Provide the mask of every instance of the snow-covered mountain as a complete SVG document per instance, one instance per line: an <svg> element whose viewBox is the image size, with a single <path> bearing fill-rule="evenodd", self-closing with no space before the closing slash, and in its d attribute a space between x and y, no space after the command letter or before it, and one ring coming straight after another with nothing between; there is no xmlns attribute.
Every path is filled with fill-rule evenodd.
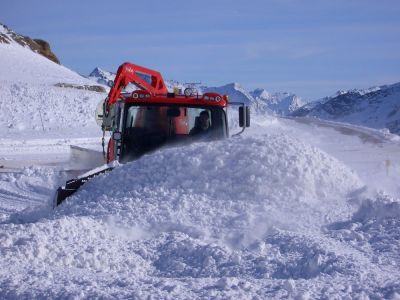
<svg viewBox="0 0 400 300"><path fill-rule="evenodd" d="M214 87L208 87L206 86L202 87L202 91L205 92L215 92L224 95L228 95L231 102L242 102L246 104L246 105L257 106L257 104L261 104L263 103L258 103L248 91L238 83L231 83L222 86ZM264 108L264 106L261 107Z"/></svg>
<svg viewBox="0 0 400 300"><path fill-rule="evenodd" d="M106 71L98 67L97 67L89 74L88 79L89 79L103 85L109 86L109 83L113 81L115 78L116 74L111 72Z"/></svg>
<svg viewBox="0 0 400 300"><path fill-rule="evenodd" d="M334 95L306 105L293 112L291 116L305 116L354 124L379 129L387 128L392 133L400 134L400 83L396 83L391 85L385 85L362 90L339 91Z"/></svg>
<svg viewBox="0 0 400 300"><path fill-rule="evenodd" d="M286 92L270 93L264 89L256 89L250 93L256 101L260 102L265 103L268 108L272 111L279 115L287 115L293 112L305 104L304 100L298 96L294 94Z"/></svg>

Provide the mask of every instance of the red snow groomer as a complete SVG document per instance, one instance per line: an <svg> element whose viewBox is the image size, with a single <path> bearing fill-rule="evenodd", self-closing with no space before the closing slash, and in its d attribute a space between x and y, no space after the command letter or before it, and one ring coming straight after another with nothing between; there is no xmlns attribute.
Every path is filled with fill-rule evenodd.
<svg viewBox="0 0 400 300"><path fill-rule="evenodd" d="M156 71L130 63L124 63L119 67L108 96L96 112L96 117L103 130L112 132L105 155L107 163L104 167L88 173L81 177L67 181L65 186L58 188L54 201L54 206L58 205L71 195L90 178L113 169L112 162L117 161L122 163L136 159L145 154L167 145L180 145L190 143L194 141L211 141L229 137L227 114L227 108L228 104L240 105L239 110L239 125L244 132L245 127L250 127L250 114L249 107L242 103L229 102L227 96L216 93L209 93L199 94L195 88L187 88L182 91L175 87L173 93L169 92L160 73ZM126 92L126 87L131 84L137 88L131 92Z"/></svg>

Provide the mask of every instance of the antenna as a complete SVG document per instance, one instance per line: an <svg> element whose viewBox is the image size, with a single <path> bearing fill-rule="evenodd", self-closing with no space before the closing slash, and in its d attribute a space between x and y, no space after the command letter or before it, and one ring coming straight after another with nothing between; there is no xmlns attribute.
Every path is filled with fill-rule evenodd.
<svg viewBox="0 0 400 300"><path fill-rule="evenodd" d="M184 85L190 87L197 87L195 86L200 85L202 84L201 80L200 82L185 82Z"/></svg>

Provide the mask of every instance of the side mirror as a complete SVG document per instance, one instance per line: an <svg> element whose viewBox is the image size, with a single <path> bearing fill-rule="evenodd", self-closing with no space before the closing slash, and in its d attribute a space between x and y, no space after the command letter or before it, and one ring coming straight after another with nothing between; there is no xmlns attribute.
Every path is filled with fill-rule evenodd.
<svg viewBox="0 0 400 300"><path fill-rule="evenodd" d="M121 132L115 131L117 132L113 132L112 137L113 140L117 141L121 141L122 137L122 136Z"/></svg>
<svg viewBox="0 0 400 300"><path fill-rule="evenodd" d="M250 127L250 107L248 106L242 106L240 107L239 108L239 126L242 127Z"/></svg>

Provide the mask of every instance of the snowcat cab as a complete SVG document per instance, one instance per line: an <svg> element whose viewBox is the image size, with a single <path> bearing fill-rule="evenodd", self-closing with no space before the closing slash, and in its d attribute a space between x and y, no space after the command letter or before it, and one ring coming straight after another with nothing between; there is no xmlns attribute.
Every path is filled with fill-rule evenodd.
<svg viewBox="0 0 400 300"><path fill-rule="evenodd" d="M162 77L159 72L129 63L124 63L119 68L107 98L101 103L96 111L96 118L103 131L103 148L104 150L104 133L109 130L112 134L108 144L105 160L107 164L103 169L91 172L75 179L69 180L64 187L58 188L54 201L54 206L58 205L74 192L89 179L99 174L107 172L113 169L112 164L115 161L123 163L136 159L145 154L164 146L182 145L196 141L211 141L225 138L229 136L226 110L229 97L215 93L206 93L199 95L193 88L188 88L182 93L178 89L173 93L169 93ZM239 124L244 132L245 128L250 126L250 119L249 108L242 103L228 103L239 105ZM123 91L131 82L139 89L129 92ZM202 120L201 115L206 115L207 121Z"/></svg>

